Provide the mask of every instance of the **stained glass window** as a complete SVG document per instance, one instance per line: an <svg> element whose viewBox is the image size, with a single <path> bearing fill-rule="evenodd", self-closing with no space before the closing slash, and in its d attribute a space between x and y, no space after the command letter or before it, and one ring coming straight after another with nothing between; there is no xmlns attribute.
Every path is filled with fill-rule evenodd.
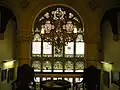
<svg viewBox="0 0 120 90"><path fill-rule="evenodd" d="M34 80L36 82L40 82L40 77L35 77Z"/></svg>
<svg viewBox="0 0 120 90"><path fill-rule="evenodd" d="M39 58L39 61L41 61L36 63L40 63L41 67L42 68L40 68L42 72L64 72L62 71L69 72L81 72L83 64L79 62L75 62L77 58L80 62L82 57L83 60L84 58L84 30L82 21L79 14L73 9L66 6L58 5L54 5L42 10L42 11L37 17L35 20L34 26L33 29L33 33L34 35L32 43L32 58ZM72 81L72 79L69 80ZM70 59L73 58L72 60ZM36 65L35 68L37 67ZM44 59L45 57L45 61ZM45 77L44 79L46 79ZM79 58L81 59L78 59ZM33 60L34 62L34 59Z"/></svg>

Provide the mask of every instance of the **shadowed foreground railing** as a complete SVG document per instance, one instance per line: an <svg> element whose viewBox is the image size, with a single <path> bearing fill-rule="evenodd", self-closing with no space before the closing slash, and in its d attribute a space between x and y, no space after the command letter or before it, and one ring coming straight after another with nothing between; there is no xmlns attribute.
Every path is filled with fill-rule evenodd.
<svg viewBox="0 0 120 90"><path fill-rule="evenodd" d="M50 82L50 80L53 81L60 81L60 80L64 82L64 81L68 81L71 85L71 89L70 87L69 90L83 90L84 89L83 86L83 81L82 83L83 79L83 72L36 72L35 75L36 89L39 90L40 90L42 85L41 84L45 81L49 80Z"/></svg>

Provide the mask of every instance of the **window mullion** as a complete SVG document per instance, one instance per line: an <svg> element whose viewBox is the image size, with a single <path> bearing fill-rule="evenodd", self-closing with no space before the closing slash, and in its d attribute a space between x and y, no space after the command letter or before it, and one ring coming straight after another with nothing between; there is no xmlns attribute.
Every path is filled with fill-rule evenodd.
<svg viewBox="0 0 120 90"><path fill-rule="evenodd" d="M43 57L43 41L44 41L42 37L41 39L41 57Z"/></svg>

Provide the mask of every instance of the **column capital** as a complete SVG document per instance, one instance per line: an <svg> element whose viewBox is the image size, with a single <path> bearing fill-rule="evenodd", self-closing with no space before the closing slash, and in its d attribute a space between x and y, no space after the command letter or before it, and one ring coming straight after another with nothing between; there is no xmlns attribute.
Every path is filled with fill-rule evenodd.
<svg viewBox="0 0 120 90"><path fill-rule="evenodd" d="M16 38L17 42L31 42L33 38L33 34L31 30L31 32L27 30L20 30L16 32Z"/></svg>

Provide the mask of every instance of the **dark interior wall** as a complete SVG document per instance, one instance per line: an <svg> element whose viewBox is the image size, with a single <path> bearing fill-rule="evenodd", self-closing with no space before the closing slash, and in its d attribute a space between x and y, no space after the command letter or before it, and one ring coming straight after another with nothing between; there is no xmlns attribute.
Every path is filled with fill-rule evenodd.
<svg viewBox="0 0 120 90"><path fill-rule="evenodd" d="M109 10L105 13L105 17L104 15L103 18L101 22L101 37L102 49L103 59L104 61L109 63L113 63L112 66L112 70L115 71L120 71L120 64L119 66L120 60L120 47L119 49L120 45L120 42L119 38L120 34L120 16L119 11L120 13L120 8L116 8ZM103 84L103 86L104 90L117 90L119 89L110 82L110 86L109 88L107 87ZM109 80L110 78L109 82L112 79L110 71L109 72L110 77ZM117 40L113 39L117 36ZM105 67L109 69L107 66ZM103 68L104 70L104 67Z"/></svg>
<svg viewBox="0 0 120 90"><path fill-rule="evenodd" d="M0 6L0 33L4 33L6 29L6 26L9 20L14 16L13 12L9 9L3 6Z"/></svg>

